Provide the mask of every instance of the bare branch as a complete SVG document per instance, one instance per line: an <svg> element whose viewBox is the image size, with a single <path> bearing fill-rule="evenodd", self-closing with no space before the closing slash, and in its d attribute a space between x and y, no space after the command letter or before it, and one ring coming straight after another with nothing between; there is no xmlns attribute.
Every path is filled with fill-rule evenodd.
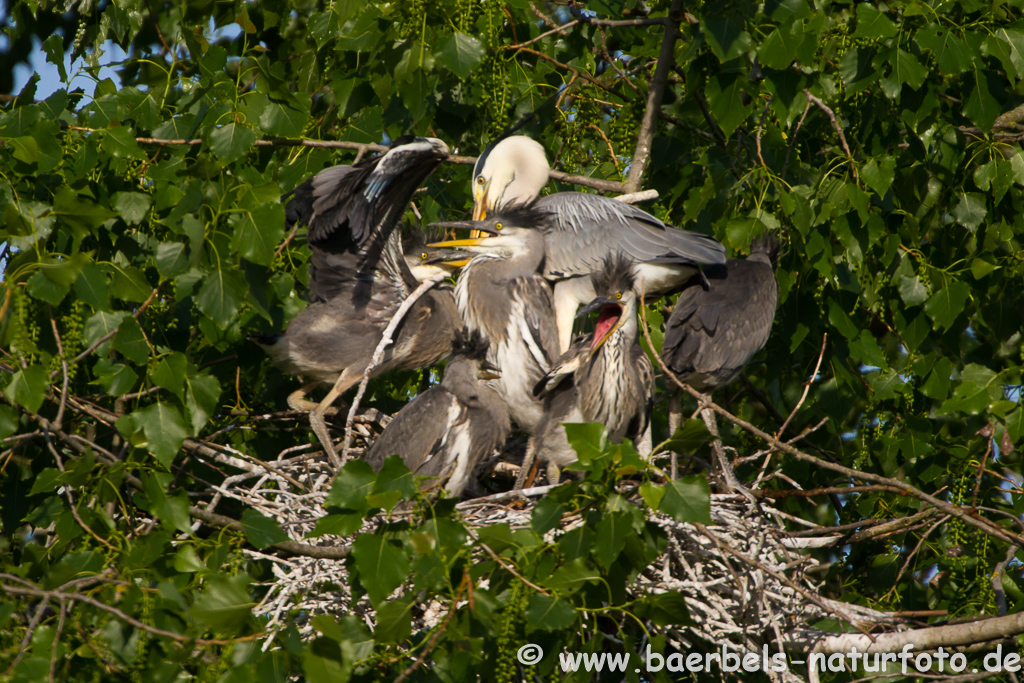
<svg viewBox="0 0 1024 683"><path fill-rule="evenodd" d="M393 341L392 337L395 331L415 302L430 289L448 277L448 273L442 273L422 282L401 305L394 315L385 329L370 361L365 370L347 417L345 433L339 466L344 464L347 460L352 436L352 430L361 399L365 393L372 371L380 361L386 349Z"/></svg>
<svg viewBox="0 0 1024 683"><path fill-rule="evenodd" d="M637 192L640 188L644 172L648 163L659 111L669 72L672 68L674 46L679 34L678 28L683 15L683 0L673 0L665 22L665 29L658 60L648 93L645 111L625 188L625 192Z"/></svg>

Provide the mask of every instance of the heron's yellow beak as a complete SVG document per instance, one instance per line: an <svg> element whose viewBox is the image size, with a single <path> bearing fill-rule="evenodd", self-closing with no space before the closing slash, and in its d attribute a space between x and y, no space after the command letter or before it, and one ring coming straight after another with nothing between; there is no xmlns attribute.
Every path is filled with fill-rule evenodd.
<svg viewBox="0 0 1024 683"><path fill-rule="evenodd" d="M426 246L433 248L463 247L479 245L485 237L478 237L476 238L472 238L451 240L428 244Z"/></svg>
<svg viewBox="0 0 1024 683"><path fill-rule="evenodd" d="M449 261L444 261L439 263L440 266L449 269L453 271L463 267L469 263L470 259L461 259Z"/></svg>
<svg viewBox="0 0 1024 683"><path fill-rule="evenodd" d="M476 221L485 220L487 211L486 208L487 191L485 190L481 198L475 203L473 213L473 220Z"/></svg>

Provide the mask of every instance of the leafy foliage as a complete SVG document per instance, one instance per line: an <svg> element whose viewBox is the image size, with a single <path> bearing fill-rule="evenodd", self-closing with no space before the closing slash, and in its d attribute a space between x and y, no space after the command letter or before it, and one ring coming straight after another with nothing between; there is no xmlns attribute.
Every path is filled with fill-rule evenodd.
<svg viewBox="0 0 1024 683"><path fill-rule="evenodd" d="M273 369L246 335L279 330L303 307L307 259L303 235L285 236L280 196L328 164L350 162L353 152L297 145L302 139L378 143L410 131L442 137L461 153L472 153L561 88L561 99L539 110L524 130L542 142L560 171L621 181L629 172L664 31L658 23L605 26L592 20L643 19L637 2L592 2L590 12L525 2L438 2L84 3L71 8L24 0L0 21L6 40L0 87L10 91L15 64L27 62L36 37L63 84L45 95L38 77L0 103L0 235L2 255L0 452L1 659L13 680L90 679L117 672L168 681L182 675L243 680L395 678L423 654L433 664L411 671L417 677L508 679L519 644L543 637L547 650L641 652L648 627L686 623L683 598L670 592L630 603L623 588L664 550L664 534L619 487L677 520L707 523L708 485L695 467L665 484L625 445L607 445L592 428L570 430L584 477L554 491L533 510L529 529L497 525L471 532L450 501L425 502L398 460L376 476L363 462L350 462L335 481L316 534L352 535L379 512L412 507L357 536L347 564L355 592L377 607L375 629L354 616L311 618L316 637L302 641L296 621L266 652L253 608L274 580L270 562L244 549L276 550L288 535L273 519L230 500L200 516L241 462L272 462L286 448L312 443L304 423L264 420L296 382ZM748 370L753 389L735 385L716 397L740 417L772 433L799 403L786 434L837 463L912 484L1018 533L1024 412L1021 405L1024 164L1017 106L1024 91L1024 14L1019 3L842 3L775 0L761 4L695 3L670 14L681 23L643 183L661 196L648 210L678 225L713 235L740 255L763 230L777 231L788 245L778 269L780 306L769 346ZM885 609L939 610L956 617L1020 611L1019 567L1006 545L955 518L855 544L833 557L826 584L835 598ZM779 499L780 510L826 526L913 515L927 505L914 497L867 492ZM424 221L463 215L470 206L468 166L449 164L435 173L415 202ZM811 489L851 483L827 470L775 455L766 487ZM709 460L708 435L694 422L669 435L666 402L655 409L656 443ZM369 402L392 413L414 393L421 378L402 376L372 382ZM431 633L414 629L414 616L436 597L447 613ZM761 446L748 432L727 425L724 442L747 455ZM116 66L119 82L99 75L112 43L130 55ZM552 541L547 535L570 512L587 522ZM654 301L648 311L656 344L665 304ZM648 2L649 17L664 23L670 7ZM737 471L748 482L762 469L760 457ZM548 656L532 672L550 678L558 661Z"/></svg>

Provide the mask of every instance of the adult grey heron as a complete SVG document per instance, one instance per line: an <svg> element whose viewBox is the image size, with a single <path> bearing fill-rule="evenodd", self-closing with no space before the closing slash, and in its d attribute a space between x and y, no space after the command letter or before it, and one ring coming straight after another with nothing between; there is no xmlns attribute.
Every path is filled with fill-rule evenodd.
<svg viewBox="0 0 1024 683"><path fill-rule="evenodd" d="M667 367L683 382L702 392L709 392L732 381L767 341L774 319L778 298L778 285L773 271L780 244L770 233L752 240L750 257L743 259L729 259L724 265L705 268L702 279L682 291L667 323L660 356ZM738 482L719 444L716 440L713 448L728 487L739 488ZM702 417L711 432L718 436L713 412L707 408L702 411ZM678 410L677 398L673 397L674 410Z"/></svg>
<svg viewBox="0 0 1024 683"><path fill-rule="evenodd" d="M775 278L773 264L777 257L779 246L774 237L768 234L753 240L750 257L743 259L729 259L724 265L705 268L704 277L682 291L666 325L664 339L660 355L668 368L682 381L700 391L708 391L727 384L739 374L747 363L767 342L774 318L778 297L778 286Z"/></svg>
<svg viewBox="0 0 1024 683"><path fill-rule="evenodd" d="M637 289L652 297L675 292L697 272L700 266L725 263L723 245L710 237L672 227L634 206L605 197L577 192L563 192L539 197L539 192L548 181L550 169L542 146L526 136L508 136L489 146L477 160L473 179L474 219L481 220L503 204L536 201L536 207L552 214L552 226L546 235L544 276L553 283L560 349L564 351L570 343L574 318L579 305L592 300L596 295L589 275L600 268L606 257L621 253L636 264Z"/></svg>
<svg viewBox="0 0 1024 683"><path fill-rule="evenodd" d="M503 208L484 221L444 223L445 227L476 229L485 234L480 237L439 242L429 246L449 248L457 247L477 254L463 268L455 288L455 300L468 330L479 330L490 343L487 359L502 369L502 376L494 385L507 404L512 418L522 430L532 433L543 416L542 401L533 394L533 387L549 369L559 352L550 285L539 272L544 259L544 230L548 227L549 214L529 204Z"/></svg>
<svg viewBox="0 0 1024 683"><path fill-rule="evenodd" d="M504 443L510 428L508 408L496 391L484 381L499 378L498 369L486 361L488 342L478 332L467 336L459 335L441 383L420 394L397 414L363 457L379 472L386 456L399 454L413 474L435 479L420 486L423 491L442 484L451 496L460 496L478 463Z"/></svg>
<svg viewBox="0 0 1024 683"><path fill-rule="evenodd" d="M310 251L310 305L290 322L283 335L263 335L255 338L283 370L312 380L289 396L288 403L294 410L309 410L311 425L333 462L336 458L323 416L336 398L360 380L392 316L420 283L415 279L403 254L397 226L414 191L448 154L446 143L435 139L401 138L384 154L355 165L328 168L295 190L285 212L290 220L307 222ZM415 369L432 365L448 357L456 330L462 326L450 289L434 287L414 303L395 332L394 342L371 372L375 376L393 369ZM317 385L326 382L334 385L318 405L305 400L305 395Z"/></svg>
<svg viewBox="0 0 1024 683"><path fill-rule="evenodd" d="M638 299L633 262L622 254L606 258L602 268L592 276L597 297L580 311L580 316L595 310L600 311L594 332L576 339L569 349L535 387L535 393L545 398L545 417L536 430L537 458L548 463L549 483L557 483L560 468L576 461L577 455L568 442L563 424L567 422L599 422L605 424L610 440L639 439L647 428L653 404L654 373L651 363L638 343Z"/></svg>

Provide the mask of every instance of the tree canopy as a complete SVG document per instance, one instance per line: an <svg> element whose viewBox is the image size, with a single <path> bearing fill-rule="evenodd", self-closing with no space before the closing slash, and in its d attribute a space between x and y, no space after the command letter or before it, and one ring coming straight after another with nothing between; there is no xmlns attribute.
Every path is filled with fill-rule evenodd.
<svg viewBox="0 0 1024 683"><path fill-rule="evenodd" d="M355 458L332 485L304 416L286 412L283 398L299 381L276 370L247 335L281 330L305 304L308 253L302 232L286 232L281 196L327 165L350 163L405 133L440 137L454 152L414 199L410 223L463 218L471 208L470 163L488 142L517 122L546 148L557 176L550 188L613 193L658 190L642 207L674 225L714 236L738 256L765 230L781 238L780 303L771 339L740 380L715 394L721 430L740 477L781 513L790 532L836 526L839 542L811 551L820 595L928 624L1019 615L1024 411L1021 404L1024 304L1024 2L770 0L764 3L592 0L585 7L518 0L181 2L20 0L0 20L0 92L11 91L15 68L40 48L59 71L61 86L41 97L38 74L19 92L0 96L0 388L0 668L13 681L106 679L193 680L500 680L562 676L554 651L667 652L690 619L680 591L632 591L672 543L653 512L677 523L708 524L709 436L698 419L669 434L670 377L659 376L654 443L682 455L682 478L670 482L625 445L610 445L590 426L571 432L587 475L550 493L517 523L470 526L455 501L423 498L397 459L377 475ZM264 611L293 557L343 563L349 583L320 585L341 612ZM362 404L391 415L438 375L429 370L374 379ZM312 505L331 514L291 527L272 512L328 488ZM649 301L644 315L656 350L671 301ZM549 655L533 667L515 661L519 646L541 641ZM97 77L114 44L125 50L115 79ZM823 632L859 629L839 617L815 624ZM552 541L563 517L584 521ZM263 497L264 508L234 493L240 486ZM689 648L714 650L718 643L690 639ZM778 651L776 633L757 634Z"/></svg>

